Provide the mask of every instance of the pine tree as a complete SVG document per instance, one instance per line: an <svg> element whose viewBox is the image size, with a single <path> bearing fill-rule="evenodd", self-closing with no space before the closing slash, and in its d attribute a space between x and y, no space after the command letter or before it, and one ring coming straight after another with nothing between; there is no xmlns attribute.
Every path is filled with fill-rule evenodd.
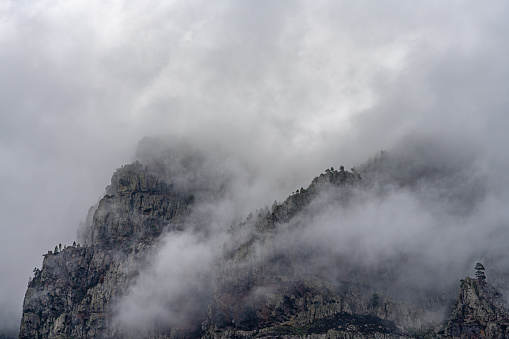
<svg viewBox="0 0 509 339"><path fill-rule="evenodd" d="M482 283L484 283L486 279L485 272L484 274L485 268L481 263L477 263L475 267L476 273L475 271L475 276L478 281Z"/></svg>

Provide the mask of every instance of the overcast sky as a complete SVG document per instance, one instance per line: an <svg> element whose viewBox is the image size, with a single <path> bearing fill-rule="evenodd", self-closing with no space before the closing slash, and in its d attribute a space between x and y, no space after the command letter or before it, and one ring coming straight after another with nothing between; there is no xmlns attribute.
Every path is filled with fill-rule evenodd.
<svg viewBox="0 0 509 339"><path fill-rule="evenodd" d="M509 5L503 1L428 1L424 2L392 1L200 1L0 0L0 327L19 327L23 295L33 268L41 266L42 255L59 243L70 244L89 207L99 200L115 169L133 160L137 145L144 136L167 135L185 139L198 146L218 145L231 157L244 159L272 191L267 191L267 204L282 199L296 188L308 185L312 178L330 166L355 166L382 149L391 149L411 134L432 137L454 147L473 150L483 155L477 160L505 180L504 170L509 164L507 147L509 139Z"/></svg>

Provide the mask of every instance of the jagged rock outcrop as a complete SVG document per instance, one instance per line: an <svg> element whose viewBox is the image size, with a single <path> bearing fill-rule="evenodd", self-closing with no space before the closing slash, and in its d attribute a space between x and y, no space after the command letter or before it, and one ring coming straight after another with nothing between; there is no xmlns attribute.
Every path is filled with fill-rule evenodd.
<svg viewBox="0 0 509 339"><path fill-rule="evenodd" d="M115 311L115 304L127 291L136 278L146 255L155 248L160 237L164 232L181 229L192 199L180 193L173 192L171 185L148 173L145 167L137 162L118 169L113 176L111 183L96 209L91 210L90 223L84 233L85 244L65 247L61 251L49 252L44 256L42 270L36 270L34 277L30 282L25 297L19 338L70 338L127 337L111 324L112 316Z"/></svg>
<svg viewBox="0 0 509 339"><path fill-rule="evenodd" d="M468 277L462 281L459 295L450 319L445 330L447 336L453 338L509 338L509 311L506 307L501 293L494 287L482 280L473 279Z"/></svg>
<svg viewBox="0 0 509 339"><path fill-rule="evenodd" d="M172 186L146 172L144 166L137 162L131 165L125 166L115 172L112 178L112 184L107 187L106 194L100 202L93 216L90 238L91 243L105 249L118 249L129 250L133 248L138 248L140 244L149 245L164 231L182 229L183 220L187 212L187 206L192 200L192 196L184 196L173 191Z"/></svg>

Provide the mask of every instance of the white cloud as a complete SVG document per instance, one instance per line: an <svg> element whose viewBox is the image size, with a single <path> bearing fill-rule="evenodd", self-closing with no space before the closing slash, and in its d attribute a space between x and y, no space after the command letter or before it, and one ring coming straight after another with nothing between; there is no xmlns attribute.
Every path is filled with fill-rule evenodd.
<svg viewBox="0 0 509 339"><path fill-rule="evenodd" d="M470 147L486 156L480 159L501 178L507 178L500 169L507 165L506 151L508 67L507 57L507 5L500 0L487 5L469 1L412 3L390 2L302 1L292 2L228 1L145 2L137 1L8 1L0 1L0 134L1 174L2 256L22 251L18 260L1 263L2 274L0 304L9 312L0 319L19 319L25 282L34 266L40 266L40 255L60 242L71 243L78 223L106 186L114 169L131 160L136 145L144 136L169 135L186 138L198 144L217 144L234 158L247 159L260 184L270 201L283 198L296 187L303 186L325 167L357 164L379 149L393 148L408 133L441 136L445 142Z"/></svg>

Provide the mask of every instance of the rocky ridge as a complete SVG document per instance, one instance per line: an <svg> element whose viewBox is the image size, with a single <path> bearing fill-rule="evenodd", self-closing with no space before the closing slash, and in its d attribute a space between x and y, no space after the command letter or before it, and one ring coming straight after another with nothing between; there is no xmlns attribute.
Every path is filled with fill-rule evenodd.
<svg viewBox="0 0 509 339"><path fill-rule="evenodd" d="M501 293L491 285L482 280L474 279L468 277L461 281L461 290L445 331L448 336L454 338L509 338L509 311L506 307Z"/></svg>
<svg viewBox="0 0 509 339"><path fill-rule="evenodd" d="M309 338L471 338L476 337L507 338L508 316L500 295L491 285L467 278L463 281L456 305L448 311L443 308L451 302L450 296L439 297L435 305L425 307L395 299L377 287L386 283L374 281L367 275L382 276L377 273L366 273L340 257L333 257L334 267L339 267L338 272L330 272L330 266L311 272L304 272L301 263L305 258L291 238L307 227L305 216L308 209L320 209L320 199L334 200L337 206L347 207L359 188L373 183L362 180L363 172L330 169L313 180L310 186L298 190L284 201L231 228L222 258L216 263L211 277L213 298L204 317L181 326L159 327L137 332L120 328L113 321L118 302L135 282L148 256L156 250L165 234L184 230L187 218L191 215L195 192L175 188L169 180L156 175L137 161L116 171L104 197L91 212L82 234L81 245L68 246L45 255L42 270L36 270L26 292L19 338L84 338L91 337L114 338L250 338L295 338L305 336ZM430 316L438 310L446 312L439 320Z"/></svg>
<svg viewBox="0 0 509 339"><path fill-rule="evenodd" d="M147 254L156 247L161 234L165 232L180 230L188 212L190 201L188 197L173 193L172 187L149 174L144 166L136 162L131 165L127 165L116 171L104 197L100 201L96 209L91 210L90 221L84 233L82 245L67 246L59 251L50 251L44 255L42 269L34 271L34 277L29 283L25 298L19 338L76 338L113 337L122 336L111 322L116 302L124 294L135 280Z"/></svg>
<svg viewBox="0 0 509 339"><path fill-rule="evenodd" d="M315 178L308 188L298 190L282 203L274 206L272 212L240 225L232 233L241 233L242 226L252 230L247 238L237 237L232 243L241 245L230 249L218 266L214 301L209 310L209 317L204 326L203 338L268 337L292 338L306 335L311 338L401 338L410 337L403 326L423 330L428 324L422 319L426 310L399 303L375 293L373 288L361 282L347 281L332 283L324 277L306 275L299 272L299 255L294 253L280 253L276 238L289 235L280 227L298 216L316 199L325 194L332 192L327 199L337 199L339 204L349 204L349 198L363 181L358 173L331 169ZM260 251L267 257L262 260L255 258Z"/></svg>

